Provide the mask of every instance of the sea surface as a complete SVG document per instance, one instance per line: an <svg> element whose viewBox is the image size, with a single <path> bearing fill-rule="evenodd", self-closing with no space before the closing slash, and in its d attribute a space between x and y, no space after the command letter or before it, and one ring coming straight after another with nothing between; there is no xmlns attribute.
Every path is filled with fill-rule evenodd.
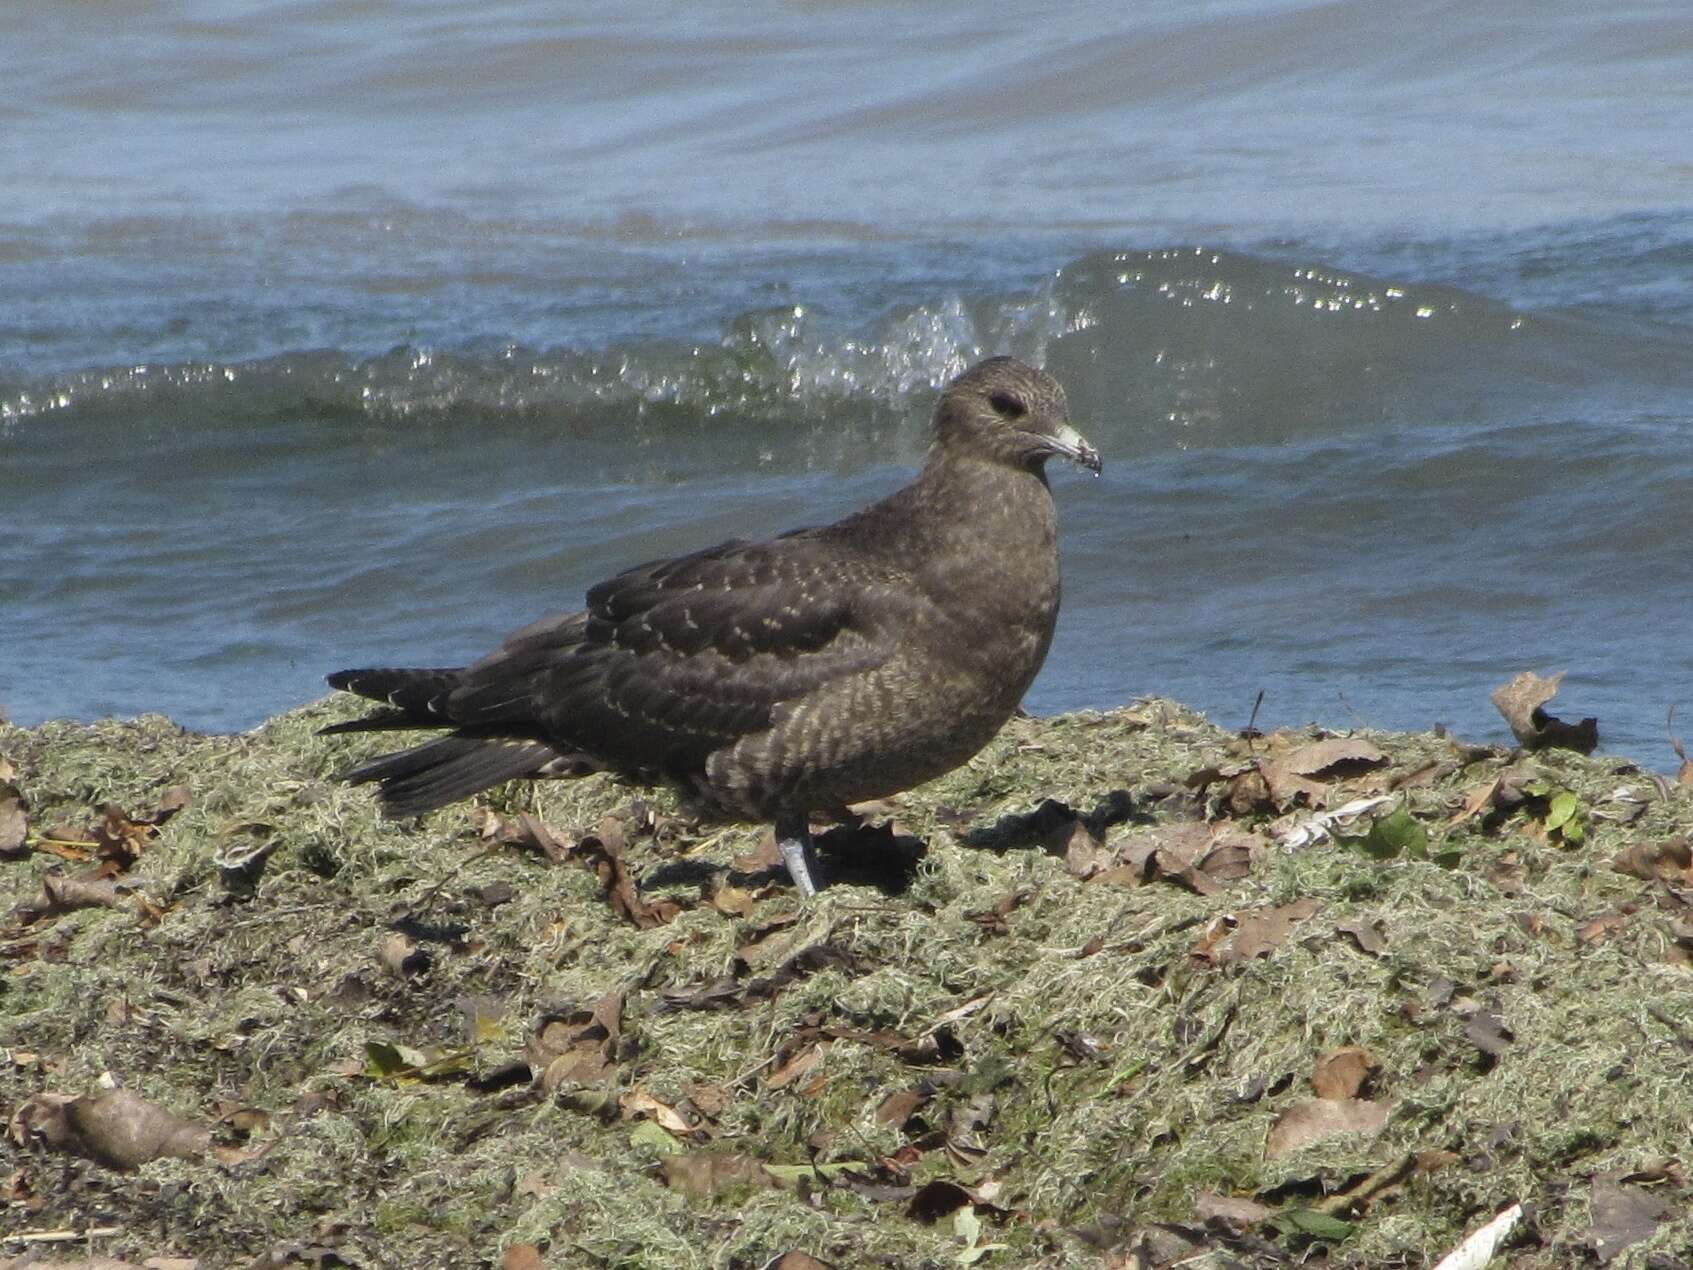
<svg viewBox="0 0 1693 1270"><path fill-rule="evenodd" d="M323 693L322 674L347 665L465 660L619 568L725 539L828 520L897 487L920 460L937 387L981 356L1009 351L1052 368L1107 465L1101 480L1055 467L1067 590L1057 642L1026 704L1037 714L1173 695L1228 726L1290 724L1451 729L1480 741L1507 738L1487 693L1523 669L1568 672L1554 713L1598 716L1606 749L1668 767L1667 711L1693 735L1693 12L1683 3L1204 0L1049 4L992 14L976 3L580 3L363 0L19 0L0 14L0 703L16 722L162 711L197 729L238 730Z"/></svg>

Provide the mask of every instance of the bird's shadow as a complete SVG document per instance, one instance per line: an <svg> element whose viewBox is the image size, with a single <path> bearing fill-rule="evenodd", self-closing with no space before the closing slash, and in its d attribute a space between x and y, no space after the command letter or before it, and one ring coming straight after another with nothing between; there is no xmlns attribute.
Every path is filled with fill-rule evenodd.
<svg viewBox="0 0 1693 1270"><path fill-rule="evenodd" d="M990 824L980 824L956 833L956 841L969 848L1003 854L1010 851L1034 848L1049 849L1070 827L1078 824L1096 839L1103 840L1109 827L1125 823L1156 824L1156 817L1136 805L1133 795L1127 788L1109 791L1092 810L1084 814L1060 800L1047 798L1031 811L1004 814Z"/></svg>
<svg viewBox="0 0 1693 1270"><path fill-rule="evenodd" d="M914 835L896 832L893 823L878 824L838 825L814 837L814 842L829 884L859 885L872 887L891 897L906 894L915 879L920 862L928 853L928 844Z"/></svg>
<svg viewBox="0 0 1693 1270"><path fill-rule="evenodd" d="M896 833L892 824L837 825L813 837L824 885L855 885L872 887L890 897L906 893L915 879L919 863L927 853L929 845L912 834ZM749 888L790 880L785 868L777 862L765 869L739 870L700 859L676 859L648 871L641 884L642 891L689 885L709 888L719 877L733 885Z"/></svg>

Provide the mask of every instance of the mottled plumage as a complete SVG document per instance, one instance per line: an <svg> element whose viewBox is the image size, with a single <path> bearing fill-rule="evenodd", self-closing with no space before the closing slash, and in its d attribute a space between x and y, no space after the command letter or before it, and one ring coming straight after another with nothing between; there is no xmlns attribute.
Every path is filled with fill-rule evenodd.
<svg viewBox="0 0 1693 1270"><path fill-rule="evenodd" d="M445 737L364 763L344 775L351 781L377 781L389 815L417 815L508 779L609 769L636 781L670 783L698 813L729 820L774 820L797 884L812 889L802 859L808 814L894 793L946 773L979 750L1010 716L1046 657L1060 603L1055 511L1043 471L1046 458L1058 453L1098 471L1098 456L1069 424L1063 390L1050 376L1010 358L993 358L953 380L936 407L933 445L914 483L833 525L795 530L763 543L732 541L682 557L639 566L590 588L585 610L549 617L514 634L489 656L463 669L354 669L329 676L330 685L384 702L388 709L326 731L451 728Z"/></svg>

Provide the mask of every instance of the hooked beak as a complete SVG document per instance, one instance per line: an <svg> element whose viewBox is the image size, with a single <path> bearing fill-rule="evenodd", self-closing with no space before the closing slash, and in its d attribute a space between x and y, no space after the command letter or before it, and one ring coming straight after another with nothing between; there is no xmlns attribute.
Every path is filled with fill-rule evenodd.
<svg viewBox="0 0 1693 1270"><path fill-rule="evenodd" d="M1097 476L1102 472L1102 461L1099 454L1081 434L1068 424L1064 424L1058 433L1045 438L1050 452L1069 459L1079 466L1087 469Z"/></svg>

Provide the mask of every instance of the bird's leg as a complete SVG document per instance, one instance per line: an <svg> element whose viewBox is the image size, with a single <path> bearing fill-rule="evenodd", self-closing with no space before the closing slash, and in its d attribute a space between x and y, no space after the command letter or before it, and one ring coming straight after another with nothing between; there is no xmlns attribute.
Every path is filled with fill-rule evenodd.
<svg viewBox="0 0 1693 1270"><path fill-rule="evenodd" d="M778 817L775 823L775 834L781 858L802 898L810 898L816 894L818 887L814 878L820 875L807 815L802 814Z"/></svg>

